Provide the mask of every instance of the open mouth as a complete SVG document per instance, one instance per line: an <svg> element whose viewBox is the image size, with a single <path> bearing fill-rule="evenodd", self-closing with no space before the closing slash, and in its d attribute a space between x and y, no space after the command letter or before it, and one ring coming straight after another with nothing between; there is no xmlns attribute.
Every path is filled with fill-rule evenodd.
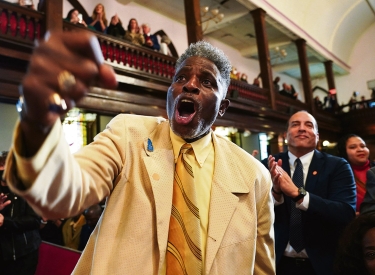
<svg viewBox="0 0 375 275"><path fill-rule="evenodd" d="M179 103L177 108L176 111L176 122L182 124L188 124L193 118L196 112L195 109L195 105L193 101L186 99L182 99Z"/></svg>

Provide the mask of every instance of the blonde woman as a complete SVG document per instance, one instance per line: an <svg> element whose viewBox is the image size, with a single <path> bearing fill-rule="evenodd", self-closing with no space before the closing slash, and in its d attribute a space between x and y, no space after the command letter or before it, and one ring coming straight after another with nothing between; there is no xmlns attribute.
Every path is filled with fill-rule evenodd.
<svg viewBox="0 0 375 275"><path fill-rule="evenodd" d="M86 20L86 24L89 26L91 26L97 31L102 32L106 32L108 22L106 18L105 11L105 9L103 5L99 3L95 7L92 16L90 17Z"/></svg>

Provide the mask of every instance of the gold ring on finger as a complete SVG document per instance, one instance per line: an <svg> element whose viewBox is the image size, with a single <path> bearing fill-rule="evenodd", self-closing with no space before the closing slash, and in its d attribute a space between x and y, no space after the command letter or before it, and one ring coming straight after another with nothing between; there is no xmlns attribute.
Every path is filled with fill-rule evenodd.
<svg viewBox="0 0 375 275"><path fill-rule="evenodd" d="M57 75L60 92L65 93L70 91L76 84L76 80L73 74L66 70L62 70L64 71L60 72L58 76Z"/></svg>

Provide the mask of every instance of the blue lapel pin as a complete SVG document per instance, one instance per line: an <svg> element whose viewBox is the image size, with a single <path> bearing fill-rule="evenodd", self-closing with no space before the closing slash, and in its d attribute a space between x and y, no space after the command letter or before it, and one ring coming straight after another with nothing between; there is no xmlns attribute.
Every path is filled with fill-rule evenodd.
<svg viewBox="0 0 375 275"><path fill-rule="evenodd" d="M153 152L154 148L153 147L152 142L149 138L148 141L147 149L149 152Z"/></svg>

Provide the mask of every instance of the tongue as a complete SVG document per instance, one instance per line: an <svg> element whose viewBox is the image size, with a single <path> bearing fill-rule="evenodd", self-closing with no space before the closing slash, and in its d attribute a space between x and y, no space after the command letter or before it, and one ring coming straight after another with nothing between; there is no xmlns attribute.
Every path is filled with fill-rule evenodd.
<svg viewBox="0 0 375 275"><path fill-rule="evenodd" d="M182 111L178 114L182 117L189 117L187 116L191 115L191 113L184 111Z"/></svg>
<svg viewBox="0 0 375 275"><path fill-rule="evenodd" d="M180 114L176 109L175 118L176 122L180 124L186 125L186 124L190 123L193 118L195 114L195 112L191 113L183 112Z"/></svg>

